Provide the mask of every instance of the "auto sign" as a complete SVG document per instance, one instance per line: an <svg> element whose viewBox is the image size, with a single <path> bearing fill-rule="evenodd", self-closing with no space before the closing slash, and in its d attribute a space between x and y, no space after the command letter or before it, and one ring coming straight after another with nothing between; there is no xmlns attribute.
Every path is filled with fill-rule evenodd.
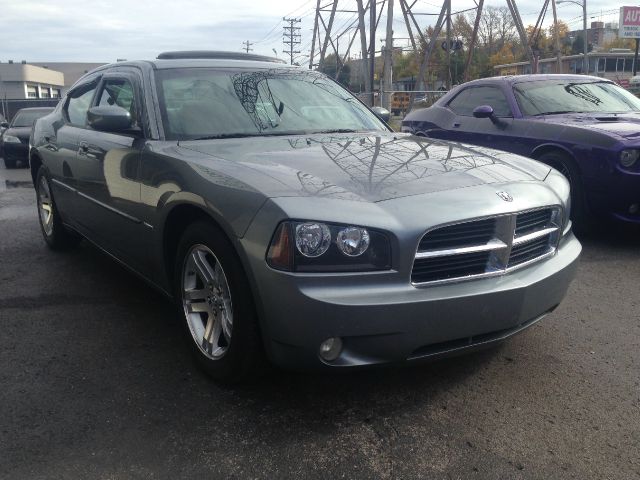
<svg viewBox="0 0 640 480"><path fill-rule="evenodd" d="M634 6L624 6L620 8L619 37L622 38L640 38L640 7Z"/></svg>

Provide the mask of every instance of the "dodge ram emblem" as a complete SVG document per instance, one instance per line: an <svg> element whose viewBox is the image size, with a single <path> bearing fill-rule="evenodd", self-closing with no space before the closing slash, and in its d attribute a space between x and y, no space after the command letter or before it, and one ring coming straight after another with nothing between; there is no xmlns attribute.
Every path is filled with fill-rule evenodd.
<svg viewBox="0 0 640 480"><path fill-rule="evenodd" d="M513 200L513 198L508 192L504 191L499 191L495 193L503 200L507 202L512 202Z"/></svg>

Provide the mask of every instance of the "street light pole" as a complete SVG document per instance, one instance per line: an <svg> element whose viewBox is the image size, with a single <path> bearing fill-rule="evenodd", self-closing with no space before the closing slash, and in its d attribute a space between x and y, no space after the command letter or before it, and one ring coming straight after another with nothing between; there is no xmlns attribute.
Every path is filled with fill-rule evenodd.
<svg viewBox="0 0 640 480"><path fill-rule="evenodd" d="M588 75L588 58L587 56L588 52L587 19L586 4L586 0L582 0L583 14L583 19L584 43L583 41L584 46L583 73L584 75Z"/></svg>
<svg viewBox="0 0 640 480"><path fill-rule="evenodd" d="M572 3L576 5L581 6L583 10L583 53L584 56L583 61L583 74L586 75L588 74L588 40L587 35L588 31L587 26L587 21L586 0L576 1L578 0L560 0L556 2L557 4L566 3Z"/></svg>

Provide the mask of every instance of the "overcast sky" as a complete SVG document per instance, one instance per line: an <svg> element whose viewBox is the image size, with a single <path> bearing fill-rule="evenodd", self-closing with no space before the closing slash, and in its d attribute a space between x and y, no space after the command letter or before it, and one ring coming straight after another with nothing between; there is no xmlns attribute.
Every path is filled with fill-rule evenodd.
<svg viewBox="0 0 640 480"><path fill-rule="evenodd" d="M301 18L300 63L308 62L309 47L311 42L316 0L183 0L179 1L155 0L0 0L2 24L0 28L0 61L66 61L111 62L119 58L132 59L154 59L162 51L199 49L241 51L243 41L249 40L255 53L274 55L273 49L283 58L282 29L282 16ZM619 7L624 4L608 0L587 0L589 22L594 20L617 21ZM582 28L582 9L574 4L559 4L559 17L568 23L572 29ZM517 0L524 24L534 24L543 0ZM418 0L414 12L438 13L441 7L439 0ZM355 16L351 13L338 13L334 24L337 29L345 29ZM394 30L395 37L406 37L397 0ZM456 11L476 6L474 0L452 0L452 9ZM340 8L355 10L356 0L340 0ZM424 27L435 21L436 16L418 16ZM485 5L506 6L505 0L485 0ZM385 21L383 16L377 38L382 38ZM398 40L396 44L405 44L406 40ZM551 18L551 8L546 18Z"/></svg>

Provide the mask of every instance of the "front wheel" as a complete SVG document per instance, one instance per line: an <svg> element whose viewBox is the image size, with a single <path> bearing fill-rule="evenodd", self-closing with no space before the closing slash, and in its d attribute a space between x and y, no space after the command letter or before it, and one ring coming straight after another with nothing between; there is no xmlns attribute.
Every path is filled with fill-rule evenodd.
<svg viewBox="0 0 640 480"><path fill-rule="evenodd" d="M17 160L13 159L4 158L4 163L6 168L8 169L12 169L16 168L16 161Z"/></svg>
<svg viewBox="0 0 640 480"><path fill-rule="evenodd" d="M215 379L230 382L241 380L254 369L260 349L257 322L250 288L241 264L233 248L221 231L210 223L198 221L187 228L178 247L175 271L175 288L189 342L201 366Z"/></svg>
<svg viewBox="0 0 640 480"><path fill-rule="evenodd" d="M564 175L569 182L571 191L571 219L574 226L574 230L584 233L588 232L591 228L592 220L588 207L580 173L574 161L566 154L559 152L549 152L540 156L538 160L554 168Z"/></svg>
<svg viewBox="0 0 640 480"><path fill-rule="evenodd" d="M48 246L54 250L65 250L79 244L80 238L77 234L66 229L62 222L53 197L47 172L44 167L40 167L37 175L35 184L36 190L39 222L44 239Z"/></svg>

